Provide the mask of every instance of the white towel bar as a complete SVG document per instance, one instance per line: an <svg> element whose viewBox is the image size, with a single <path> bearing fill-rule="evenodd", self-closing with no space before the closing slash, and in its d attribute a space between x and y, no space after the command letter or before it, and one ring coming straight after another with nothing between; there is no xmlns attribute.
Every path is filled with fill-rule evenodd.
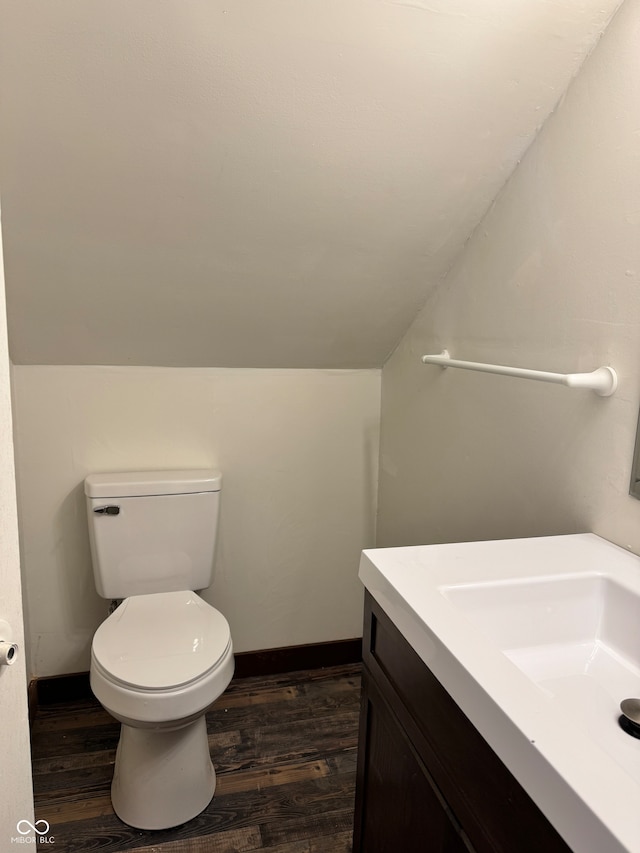
<svg viewBox="0 0 640 853"><path fill-rule="evenodd" d="M590 373L582 373L564 374L474 362L452 359L448 351L444 351L437 355L422 355L422 363L439 365L444 368L451 367L491 373L564 385L574 388L584 388L592 390L600 396L610 396L615 392L618 383L616 371L612 368L607 366L599 368Z"/></svg>

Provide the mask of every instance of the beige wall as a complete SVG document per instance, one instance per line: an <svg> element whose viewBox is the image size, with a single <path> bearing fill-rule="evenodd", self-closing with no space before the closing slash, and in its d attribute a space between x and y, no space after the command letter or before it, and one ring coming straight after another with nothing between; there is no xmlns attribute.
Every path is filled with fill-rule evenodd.
<svg viewBox="0 0 640 853"><path fill-rule="evenodd" d="M263 370L13 366L21 541L29 616L32 673L38 676L88 670L91 636L106 613L106 605L95 593L91 571L82 483L87 472L219 466L224 476L216 579L204 596L229 618L236 651L242 651L355 637L361 634L362 592L357 576L359 551L374 542L380 388L380 371Z"/></svg>
<svg viewBox="0 0 640 853"><path fill-rule="evenodd" d="M592 530L640 552L640 504L626 496L640 392L640 272L638 126L638 0L628 1L505 189L384 369L378 542L384 545ZM107 607L93 591L81 481L89 471L218 465L225 475L216 581L206 597L228 615L238 651L357 636L360 630L362 592L356 577L359 550L373 543L381 372L256 369L16 366L13 370L20 519L33 674L41 676L88 669L90 640ZM128 247L129 221L121 214L165 216L175 199L137 192L134 204L111 204L108 222L104 207L66 194L76 217L65 232L48 227L59 220L59 176L78 193L91 190L93 163L110 170L113 152L77 160L61 142L57 149L88 170L85 182L40 162L49 184L30 172L34 199L43 186L49 205L21 204L22 181L15 181L13 215L16 304L28 305L15 327L16 345L29 361L42 341L52 359L81 339L78 360L103 359L116 345L125 361L147 353L177 364L184 346L204 347L191 363L215 359L208 342L226 339L226 357L238 364L237 342L245 338L291 349L282 362L304 364L307 344L319 341L344 366L357 339L367 347L400 318L394 290L402 278L422 283L432 232L416 170L427 184L438 171L423 149L432 120L405 88L407 114L422 122L410 149L397 139L393 110L387 149L373 146L363 160L356 133L349 136L353 161L367 167L339 190L325 220L337 229L326 255L303 241L309 223L295 212L308 209L309 193L282 200L283 216L272 221L267 203L261 241L238 221L238 245L216 230L215 257L229 249L229 270L248 246L277 246L270 279L263 276L263 255L249 254L260 298L253 302L234 287L218 290L208 272L196 289L176 290L185 257L201 264L186 238L210 245L208 219L187 230L168 268L157 249L173 226L164 219L132 311L122 309L132 284L119 267L141 271L112 246ZM612 363L620 373L620 390L611 400L558 387L422 367L419 355L446 347L458 356L566 372ZM80 42L43 19L32 32L17 5L11 7L29 33L66 62L64 79L79 86L34 94L55 108L75 109L91 97L73 54ZM364 268L332 250L363 221L341 202L343 188L377 223L365 245L376 246L383 231L391 251L375 296ZM471 138L449 111L452 98L437 96L456 145L446 147L447 174L463 198L484 164L461 144ZM525 144L514 124L501 137L512 155L492 160L489 199ZM263 317L276 314L272 294L296 295L310 327L291 316L275 335ZM607 19L605 13L574 42L558 39L574 59L563 67L566 81ZM509 112L520 74L505 73L498 101L494 86L479 87L500 116ZM291 259L290 225L302 228L293 264L314 274L291 279L292 290L279 291L278 277ZM218 333L211 332L209 287L234 301L238 329L220 305ZM329 279L338 298L327 311L299 300L299 281L316 299ZM238 150L232 133L217 165L223 183L244 174L241 160L226 172L221 161ZM400 4L395 12L442 24L456 16ZM276 165L262 160L264 135L258 126L255 167L260 175L277 176ZM504 47L525 66L536 51L535 39L521 56L507 28ZM242 180L237 211L253 210L251 177ZM433 208L441 230L457 205L442 187L445 208ZM345 116L356 115L361 66L353 59L354 87ZM234 18L240 56L256 33ZM386 202L410 190L412 200L398 219ZM405 236L421 234L421 248L407 269ZM42 290L20 289L19 256ZM496 150L489 126L473 126L486 154ZM319 183L333 149L329 143L322 158L309 148ZM12 106L26 118L41 115L17 92ZM362 306L376 303L383 321L360 322ZM334 125L321 102L310 129ZM326 278L323 258L338 258L339 276ZM383 161L401 170L390 182L376 171ZM193 162L175 157L170 131L161 141L174 164ZM525 103L536 113L538 91L531 79ZM167 315L149 324L147 306L158 303ZM145 162L144 133L128 168ZM365 193L370 172L379 177L380 196ZM424 49L415 41L411 62L422 68ZM153 170L144 178L155 191L164 186ZM346 300L343 283L354 279L360 288ZM87 226L86 240L76 253L79 223ZM186 176L179 170L169 176L177 192ZM552 35L556 14L547 3L529 7L549 11ZM101 38L82 18L82 36ZM327 81L311 74L319 98ZM22 139L11 130L11 149L19 152ZM358 15L349 37L359 47ZM80 258L80 271L64 268L70 258ZM295 169L287 177L296 188L301 172ZM103 252L91 241L108 235ZM118 93L105 105L118 112ZM397 89L383 87L393 105ZM247 89L247 117L255 105ZM320 74L324 54L314 54ZM304 56L305 35L295 47ZM165 117L165 103L152 104ZM480 30L469 28L470 44Z"/></svg>
<svg viewBox="0 0 640 853"><path fill-rule="evenodd" d="M526 536L591 530L640 554L640 502L627 496L640 391L640 149L640 2L627 0L551 118L444 281L438 287L383 370L380 485L378 531L381 545ZM420 365L420 355L447 347L454 357L562 372L585 371L609 363L620 372L618 394L608 399L562 387Z"/></svg>

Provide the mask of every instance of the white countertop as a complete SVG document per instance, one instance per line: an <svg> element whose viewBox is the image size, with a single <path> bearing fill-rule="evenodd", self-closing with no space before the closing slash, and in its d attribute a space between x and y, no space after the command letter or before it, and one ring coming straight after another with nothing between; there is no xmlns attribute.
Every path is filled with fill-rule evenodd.
<svg viewBox="0 0 640 853"><path fill-rule="evenodd" d="M444 596L443 588L457 584L520 579L542 574L548 577L584 572L604 575L640 594L640 558L592 534L525 539L372 549L362 552L359 575L363 584L573 850L577 853L640 853L640 742L616 727L617 704L612 696L611 707L606 709L607 743L603 744L590 736L589 725L571 714L515 666L490 637L471 622L467 614Z"/></svg>

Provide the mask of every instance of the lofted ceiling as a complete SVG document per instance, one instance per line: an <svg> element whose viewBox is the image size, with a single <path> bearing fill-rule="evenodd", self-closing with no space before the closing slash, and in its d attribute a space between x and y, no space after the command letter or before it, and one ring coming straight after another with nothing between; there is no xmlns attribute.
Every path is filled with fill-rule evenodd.
<svg viewBox="0 0 640 853"><path fill-rule="evenodd" d="M11 358L15 363L357 368L380 367L466 241L614 13L620 0L215 0L0 0L0 176Z"/></svg>

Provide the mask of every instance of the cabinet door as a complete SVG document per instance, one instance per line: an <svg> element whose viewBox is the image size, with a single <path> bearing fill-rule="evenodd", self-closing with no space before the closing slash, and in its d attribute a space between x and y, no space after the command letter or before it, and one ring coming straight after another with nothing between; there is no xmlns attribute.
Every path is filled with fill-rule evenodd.
<svg viewBox="0 0 640 853"><path fill-rule="evenodd" d="M423 766L427 768L435 786L465 831L464 837L478 852L491 853L571 853L570 849L493 750L380 607L367 592L366 597L363 649L363 661L369 677L408 737ZM361 750L367 746L360 741Z"/></svg>
<svg viewBox="0 0 640 853"><path fill-rule="evenodd" d="M464 853L470 849L464 842L451 814L396 718L364 669L358 780L354 842L354 853Z"/></svg>

